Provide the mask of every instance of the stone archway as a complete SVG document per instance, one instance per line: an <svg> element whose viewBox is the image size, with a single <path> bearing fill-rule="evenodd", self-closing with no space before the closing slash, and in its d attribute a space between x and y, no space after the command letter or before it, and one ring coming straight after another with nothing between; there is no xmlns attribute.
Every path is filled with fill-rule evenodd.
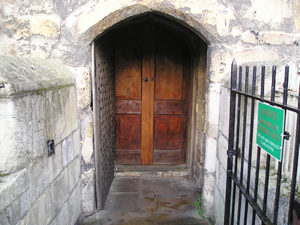
<svg viewBox="0 0 300 225"><path fill-rule="evenodd" d="M187 139L186 143L187 147L186 158L185 163L191 171L191 175L197 180L202 176L202 170L198 168L199 164L202 160L202 142L205 125L205 100L207 76L206 75L206 66L207 44L196 34L190 30L188 26L184 26L176 20L157 12L153 13L150 12L145 14L139 15L126 20L115 25L101 34L94 42L94 69L93 81L94 137L95 158L97 209L103 208L109 188L114 176L115 137L115 107L114 52L115 45L114 38L115 31L131 23L142 23L143 19L147 18L158 23L163 27L170 29L183 38L188 45L191 59L190 71L192 76L191 87L191 96L188 125L187 128Z"/></svg>

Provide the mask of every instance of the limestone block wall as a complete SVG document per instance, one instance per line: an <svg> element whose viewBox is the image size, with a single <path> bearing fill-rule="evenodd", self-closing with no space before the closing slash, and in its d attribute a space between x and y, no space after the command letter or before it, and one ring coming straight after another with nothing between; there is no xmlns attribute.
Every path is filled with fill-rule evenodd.
<svg viewBox="0 0 300 225"><path fill-rule="evenodd" d="M80 159L80 136L77 119L76 94L75 83L71 73L56 61L37 59L28 59L16 57L0 56L0 82L2 86L0 90L0 144L0 225L27 224L75 224L81 213ZM55 154L48 156L47 147L47 140L53 139L55 144Z"/></svg>
<svg viewBox="0 0 300 225"><path fill-rule="evenodd" d="M76 76L77 111L79 120L81 147L81 160L88 162L89 170L81 175L84 185L92 190L95 185L95 155L93 139L94 135L93 128L93 112L91 106L91 83L93 55L91 51L93 41L100 35L119 22L144 13L158 13L178 22L190 29L207 43L207 66L204 99L202 94L197 93L194 101L195 109L194 120L196 124L195 129L195 136L192 150L195 157L202 156L198 158L192 171L195 183L202 185L203 193L203 204L208 214L216 217L217 224L222 224L225 186L224 181L226 165L226 158L228 123L230 66L234 57L239 64L265 62L269 65L289 63L294 72L299 62L300 24L299 11L300 4L298 0L249 0L245 1L213 0L205 0L200 2L196 0L121 0L117 1L89 0L53 0L25 0L23 1L0 1L0 55L5 55L57 59L61 60ZM84 208L84 213L89 214L95 209L95 199L90 191L82 193L82 201L88 203L90 207ZM204 131L202 124L201 118L205 118ZM203 111L201 107L203 103L207 105Z"/></svg>

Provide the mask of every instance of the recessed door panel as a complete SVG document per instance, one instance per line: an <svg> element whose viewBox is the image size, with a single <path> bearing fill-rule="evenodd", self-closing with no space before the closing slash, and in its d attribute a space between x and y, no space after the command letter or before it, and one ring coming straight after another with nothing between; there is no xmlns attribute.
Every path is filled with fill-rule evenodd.
<svg viewBox="0 0 300 225"><path fill-rule="evenodd" d="M180 150L181 148L182 134L182 125L181 116L179 115L157 115L155 118L155 150Z"/></svg>
<svg viewBox="0 0 300 225"><path fill-rule="evenodd" d="M141 47L139 41L135 42L133 38L133 32L129 32L128 34L124 34L124 38L116 40L115 67L115 91L117 99L141 99L141 78L140 80L141 72Z"/></svg>
<svg viewBox="0 0 300 225"><path fill-rule="evenodd" d="M182 75L183 70L182 65L182 56L180 53L180 49L172 43L168 43L166 39L166 41L160 41L158 44L156 56L156 77L155 100L182 100Z"/></svg>
<svg viewBox="0 0 300 225"><path fill-rule="evenodd" d="M140 115L116 115L116 147L119 151L124 150L139 150L140 148Z"/></svg>

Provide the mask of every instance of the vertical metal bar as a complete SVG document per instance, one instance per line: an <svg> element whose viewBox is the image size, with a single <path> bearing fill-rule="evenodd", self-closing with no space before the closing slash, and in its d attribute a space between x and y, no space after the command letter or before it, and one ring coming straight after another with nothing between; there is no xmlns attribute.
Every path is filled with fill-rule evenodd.
<svg viewBox="0 0 300 225"><path fill-rule="evenodd" d="M246 96L245 101L245 103L244 108L246 112L244 115L245 115L244 122L244 131L245 133L243 135L243 152L245 152L246 136L247 118L248 99ZM246 66L246 71L245 88L245 93L248 93L249 75L249 66ZM245 202L244 219L244 224L246 225L247 221L248 203L247 199L245 197ZM249 160L249 155L248 154L248 158ZM249 161L248 162L248 167L249 165ZM249 175L248 172L247 175ZM248 176L247 179L248 181ZM248 191L247 193L249 193ZM248 168L249 170L249 167Z"/></svg>
<svg viewBox="0 0 300 225"><path fill-rule="evenodd" d="M278 162L277 180L275 197L274 212L273 221L274 225L278 224L277 223L278 214L278 210L280 191L281 182L282 166L282 161ZM287 105L288 89L289 70L289 68L287 65L285 68L284 91L283 94L283 105L285 106ZM284 119L284 126L283 124L284 129L283 129L285 132L285 124L286 114L285 112ZM284 141L283 139L282 149L284 149ZM283 150L281 153L282 154ZM286 109L285 110L286 112Z"/></svg>
<svg viewBox="0 0 300 225"><path fill-rule="evenodd" d="M231 191L232 181L229 174L232 173L233 161L233 156L234 152L233 148L234 142L234 136L235 118L236 98L236 94L231 91L236 89L237 69L237 65L235 60L233 60L231 68L231 86L230 107L230 111L229 116L230 114L229 127L229 135L227 156L227 174L226 185L225 206L224 221L224 225L228 225L229 223L230 207Z"/></svg>
<svg viewBox="0 0 300 225"><path fill-rule="evenodd" d="M266 166L265 177L264 195L263 200L263 215L266 216L267 200L268 189L269 181L270 164L270 156L267 154ZM265 80L265 66L263 66L262 71L263 83Z"/></svg>
<svg viewBox="0 0 300 225"><path fill-rule="evenodd" d="M297 175L297 171L299 154L299 150L300 134L300 115L298 112L297 117L297 123L296 130L295 143L294 152L293 169L292 173L291 190L289 204L288 224L289 225L290 225L294 222L292 221L293 215L294 201L295 195L295 191ZM300 86L299 84L298 91L298 109L300 109Z"/></svg>
<svg viewBox="0 0 300 225"><path fill-rule="evenodd" d="M268 188L269 182L270 164L270 156L271 155L267 154L266 164L265 181L264 193L263 204L263 210L264 216L266 216L267 202ZM271 101L274 101L275 99L275 92L276 74L276 68L274 65L272 68L272 75L271 92Z"/></svg>
<svg viewBox="0 0 300 225"><path fill-rule="evenodd" d="M259 175L260 159L260 152L261 150L259 146L257 149L256 167L255 177L254 194L254 201L256 204L257 200L258 184L259 179ZM255 65L253 68L253 82L255 78L255 86L256 84L256 76L257 68ZM252 225L255 225L255 217L256 213L254 209L253 208L252 215ZM255 89L254 90L255 92ZM262 91L261 92L262 94Z"/></svg>
<svg viewBox="0 0 300 225"><path fill-rule="evenodd" d="M247 179L247 183L246 190L247 194L249 194L250 184L251 169L252 159L252 154L253 136L254 118L255 99L253 97L251 100L251 106L250 125L250 132L249 143L248 158L248 162ZM251 93L254 97L255 94L256 82L256 77L254 72L254 68L253 70L252 85L252 89ZM246 203L245 208L245 215L249 214L248 213L248 203ZM245 216L244 223L244 225L247 225L247 221ZM256 71L256 68L255 69ZM253 210L254 212L254 209Z"/></svg>
<svg viewBox="0 0 300 225"><path fill-rule="evenodd" d="M271 91L271 101L274 102L275 100L275 93L276 89L275 91L276 77L276 66L273 66L272 69L272 76Z"/></svg>
<svg viewBox="0 0 300 225"><path fill-rule="evenodd" d="M262 148L258 147L257 159L256 168L256 173L255 188L254 197L255 201L257 201L257 197L258 187L259 179L260 161L261 149ZM262 66L261 71L261 90L260 97L263 98L264 98L265 82L265 66ZM255 222L255 213L253 213L252 222L253 225ZM261 223L264 224L264 222Z"/></svg>
<svg viewBox="0 0 300 225"><path fill-rule="evenodd" d="M238 95L238 99L237 114L237 121L236 136L235 149L237 153L239 150L239 139L240 121L240 115L241 109L240 111L241 101L241 97L242 96ZM236 189L236 185L234 185L233 188L232 206L231 207L232 211L231 212L231 219L230 224L233 225L234 225L235 204ZM242 88L242 68L240 65L239 70L238 89L240 92ZM234 173L235 178L237 175L238 156L238 152L235 156Z"/></svg>
<svg viewBox="0 0 300 225"><path fill-rule="evenodd" d="M246 129L247 123L246 125L247 119L247 104L248 100L246 96L244 99L243 119L243 129L242 144L241 155L241 159L240 178L240 184L243 185L243 179L244 163L245 149L246 133ZM241 223L240 222L241 206L242 195L242 192L240 190L239 195L238 209L237 224ZM245 93L249 92L248 91L248 86L249 72L249 68L247 65L246 69L245 86ZM246 216L245 214L244 216Z"/></svg>

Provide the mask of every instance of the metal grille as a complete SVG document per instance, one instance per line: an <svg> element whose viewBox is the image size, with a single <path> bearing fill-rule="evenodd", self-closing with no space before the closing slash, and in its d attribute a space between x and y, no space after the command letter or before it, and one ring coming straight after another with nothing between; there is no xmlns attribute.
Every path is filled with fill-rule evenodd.
<svg viewBox="0 0 300 225"><path fill-rule="evenodd" d="M251 67L247 66L238 68L237 64L233 60L231 71L231 92L229 130L226 190L224 224L292 224L297 180L297 173L299 154L300 100L300 86L297 80L291 80L297 83L297 90L293 91L289 89L289 66L285 66L284 75L283 88L276 86L276 79L277 67L273 66L270 72L266 72L266 67L262 66L257 77L258 70L256 66ZM256 145L256 130L257 106L258 102L263 102L283 109L285 113L284 131L284 139L282 149L282 161L277 161ZM292 100L297 104L293 106L287 103Z"/></svg>
<svg viewBox="0 0 300 225"><path fill-rule="evenodd" d="M95 48L95 69L96 73L95 82L95 93L96 91L95 106L96 118L95 124L97 133L95 135L96 141L95 141L97 172L96 171L97 193L97 208L102 209L103 207L112 182L114 177L115 144L115 103L114 84L113 61L113 50L112 45L110 42L102 40Z"/></svg>

